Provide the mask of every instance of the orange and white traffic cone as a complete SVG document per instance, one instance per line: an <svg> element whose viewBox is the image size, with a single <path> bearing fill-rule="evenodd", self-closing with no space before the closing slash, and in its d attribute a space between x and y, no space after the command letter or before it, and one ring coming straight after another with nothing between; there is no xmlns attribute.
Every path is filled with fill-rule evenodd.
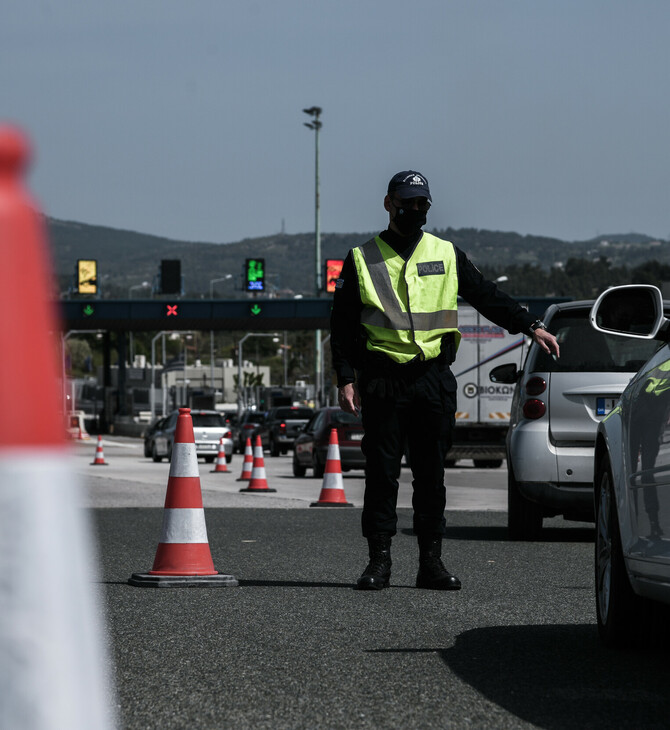
<svg viewBox="0 0 670 730"><path fill-rule="evenodd" d="M109 464L105 461L103 448L102 437L101 435L98 435L95 458L91 465L101 465L108 466Z"/></svg>
<svg viewBox="0 0 670 730"><path fill-rule="evenodd" d="M251 439L247 437L244 454L244 457L241 475L236 481L250 481L252 477L253 467L253 451L251 443Z"/></svg>
<svg viewBox="0 0 670 730"><path fill-rule="evenodd" d="M268 487L265 469L262 442L260 435L257 435L254 450L253 466L252 475L248 486L239 490L241 492L260 492L264 493L271 492L276 492L276 490Z"/></svg>
<svg viewBox="0 0 670 730"><path fill-rule="evenodd" d="M148 573L132 575L128 582L132 585L162 587L195 585L238 586L238 582L233 576L219 574L214 568L207 536L196 450L190 408L180 408L175 432L165 504L162 532L152 569Z"/></svg>
<svg viewBox="0 0 670 730"><path fill-rule="evenodd" d="M334 427L331 431L321 492L318 501L311 504L310 507L321 506L337 507L340 506L354 506L347 502L344 491L338 440L337 431Z"/></svg>
<svg viewBox="0 0 670 730"><path fill-rule="evenodd" d="M30 158L30 145L24 134L13 126L0 124L0 248L4 260L0 270L0 343L12 343L11 357L0 358L0 402L8 417L0 419L0 554L3 560L1 598L2 607L0 705L0 726L10 728L110 728L114 725L112 705L116 704L108 694L107 661L100 606L93 587L95 571L92 558L95 553L86 512L78 507L83 493L63 432L62 360L57 345L61 328L52 299L53 283L45 221L22 180Z"/></svg>
<svg viewBox="0 0 670 730"><path fill-rule="evenodd" d="M79 422L78 429L78 433L77 440L90 440L90 436L86 431L86 430L82 428L81 422Z"/></svg>
<svg viewBox="0 0 670 730"><path fill-rule="evenodd" d="M215 467L210 473L228 473L225 451L224 446L224 439L221 437L220 441L218 454Z"/></svg>

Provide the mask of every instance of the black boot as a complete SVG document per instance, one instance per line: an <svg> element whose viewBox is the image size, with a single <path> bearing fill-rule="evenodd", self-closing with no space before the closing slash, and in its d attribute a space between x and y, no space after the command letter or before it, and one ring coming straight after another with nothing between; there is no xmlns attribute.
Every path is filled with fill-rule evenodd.
<svg viewBox="0 0 670 730"><path fill-rule="evenodd" d="M365 570L357 582L356 588L360 590L380 590L389 586L389 582L392 562L390 554L391 542L391 536L383 534L368 537L369 555L370 561Z"/></svg>
<svg viewBox="0 0 670 730"><path fill-rule="evenodd" d="M416 581L416 587L438 590L458 590L462 587L458 578L447 571L441 559L442 538L438 536L422 537L418 538L420 553L420 563Z"/></svg>

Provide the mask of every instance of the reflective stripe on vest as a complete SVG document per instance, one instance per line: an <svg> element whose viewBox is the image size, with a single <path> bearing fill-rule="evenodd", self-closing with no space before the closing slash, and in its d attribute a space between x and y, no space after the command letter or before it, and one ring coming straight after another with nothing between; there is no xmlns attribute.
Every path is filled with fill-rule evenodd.
<svg viewBox="0 0 670 730"><path fill-rule="evenodd" d="M421 359L430 359L439 356L442 336L449 332L455 332L457 345L460 338L457 328L457 297L458 287L455 252L452 244L425 232L406 263L382 238L376 237L360 247L353 249L353 257L357 269L363 307L361 322L366 329L368 349L384 353L397 362L407 362L419 355ZM443 309L433 310L436 304L442 305Z"/></svg>

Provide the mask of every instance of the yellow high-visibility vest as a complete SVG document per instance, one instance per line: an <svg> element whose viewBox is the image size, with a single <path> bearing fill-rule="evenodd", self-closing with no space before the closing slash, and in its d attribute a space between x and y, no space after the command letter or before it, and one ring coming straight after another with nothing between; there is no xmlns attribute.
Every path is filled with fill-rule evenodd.
<svg viewBox="0 0 670 730"><path fill-rule="evenodd" d="M645 389L646 393L658 396L665 394L670 390L670 361L665 361L652 370L648 375L648 380Z"/></svg>
<svg viewBox="0 0 670 730"><path fill-rule="evenodd" d="M378 236L352 251L357 273L363 307L361 322L366 331L368 350L383 353L396 362L405 364L418 356L423 361L439 356L442 336L453 331L457 348L460 341L458 329L457 308L458 283L456 257L453 244L424 232L407 262Z"/></svg>

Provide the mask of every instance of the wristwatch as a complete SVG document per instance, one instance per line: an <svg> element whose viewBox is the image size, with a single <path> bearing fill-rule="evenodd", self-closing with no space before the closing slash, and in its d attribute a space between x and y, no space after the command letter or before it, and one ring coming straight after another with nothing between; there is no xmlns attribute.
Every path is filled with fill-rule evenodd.
<svg viewBox="0 0 670 730"><path fill-rule="evenodd" d="M533 333L538 329L544 329L546 330L547 328L545 324L542 320L538 319L529 326L529 330Z"/></svg>

